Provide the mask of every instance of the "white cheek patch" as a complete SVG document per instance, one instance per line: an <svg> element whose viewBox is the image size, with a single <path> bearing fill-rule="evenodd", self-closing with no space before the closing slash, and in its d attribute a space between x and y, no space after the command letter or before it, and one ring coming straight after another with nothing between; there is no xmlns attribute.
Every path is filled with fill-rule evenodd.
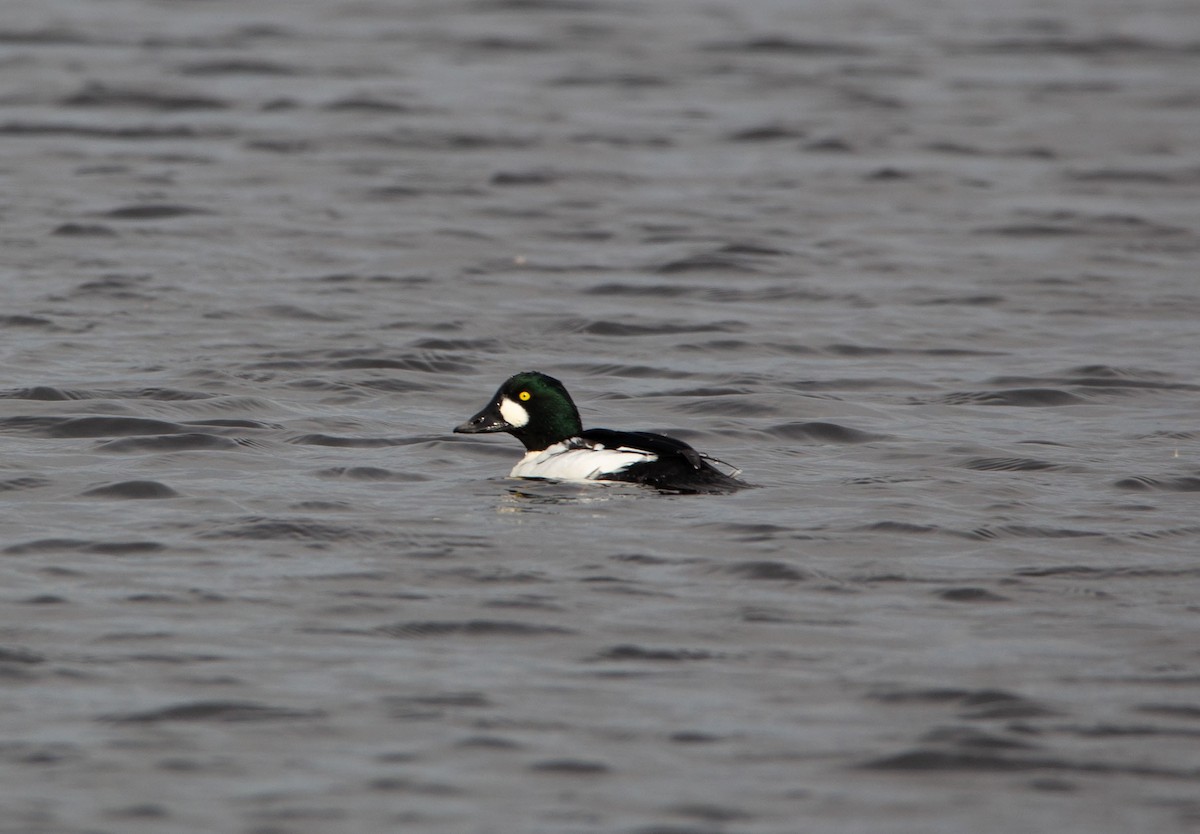
<svg viewBox="0 0 1200 834"><path fill-rule="evenodd" d="M512 426L518 428L523 427L529 423L529 415L526 409L518 403L504 396L501 401L499 410L504 420Z"/></svg>

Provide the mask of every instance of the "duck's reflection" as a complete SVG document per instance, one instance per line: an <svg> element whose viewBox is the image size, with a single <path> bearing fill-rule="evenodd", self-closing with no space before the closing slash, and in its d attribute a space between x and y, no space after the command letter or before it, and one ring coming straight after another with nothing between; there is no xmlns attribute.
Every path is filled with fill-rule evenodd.
<svg viewBox="0 0 1200 834"><path fill-rule="evenodd" d="M624 483L595 481L581 484L548 480L521 479L520 485L509 486L498 502L497 512L506 513L530 512L551 506L594 504L617 500L662 495L658 491Z"/></svg>

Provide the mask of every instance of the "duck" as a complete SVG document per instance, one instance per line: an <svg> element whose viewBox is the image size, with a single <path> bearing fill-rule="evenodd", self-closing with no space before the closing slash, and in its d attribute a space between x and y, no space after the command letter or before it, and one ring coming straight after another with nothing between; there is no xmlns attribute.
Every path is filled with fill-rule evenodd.
<svg viewBox="0 0 1200 834"><path fill-rule="evenodd" d="M667 493L689 494L706 493L729 493L752 485L738 478L740 469L727 474L712 464L729 465L699 452L683 441L660 434L640 431L619 431L601 428L583 429L579 412L562 381L538 371L526 371L513 375L501 385L489 403L473 417L453 429L456 434L507 432L523 443L526 453L510 472L508 477L565 481L611 481L639 484Z"/></svg>

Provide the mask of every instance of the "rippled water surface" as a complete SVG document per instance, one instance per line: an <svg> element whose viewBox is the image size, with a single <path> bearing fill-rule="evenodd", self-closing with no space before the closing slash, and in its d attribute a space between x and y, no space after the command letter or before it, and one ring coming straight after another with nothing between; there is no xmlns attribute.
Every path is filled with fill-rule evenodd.
<svg viewBox="0 0 1200 834"><path fill-rule="evenodd" d="M636 834L843 832L1179 831L1200 829L1200 287L1200 7L1188 2L749 2L222 0L11 0L0 20L0 347L0 688L0 829L13 832L626 832ZM624 485L579 486L505 479L521 448L511 437L450 435L511 373L531 367L565 380L590 426L665 431L739 467L760 488L728 496L665 496Z"/></svg>

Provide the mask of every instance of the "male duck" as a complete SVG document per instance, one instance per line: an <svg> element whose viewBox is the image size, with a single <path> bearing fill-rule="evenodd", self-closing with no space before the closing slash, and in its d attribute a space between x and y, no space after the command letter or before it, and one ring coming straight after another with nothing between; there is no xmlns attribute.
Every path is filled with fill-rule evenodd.
<svg viewBox="0 0 1200 834"><path fill-rule="evenodd" d="M453 430L457 433L509 432L524 444L527 453L510 472L510 477L576 481L589 480L632 482L675 493L724 493L747 487L747 483L714 467L709 461L714 460L681 441L660 434L599 429L584 430L576 407L561 381L539 372L525 371L509 378L483 410Z"/></svg>

